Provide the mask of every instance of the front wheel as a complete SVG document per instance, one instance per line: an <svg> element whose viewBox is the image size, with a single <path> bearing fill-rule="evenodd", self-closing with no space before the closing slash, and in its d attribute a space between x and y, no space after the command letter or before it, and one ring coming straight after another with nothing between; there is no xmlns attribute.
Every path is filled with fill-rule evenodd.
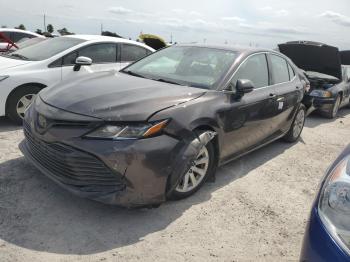
<svg viewBox="0 0 350 262"><path fill-rule="evenodd" d="M16 90L12 93L8 99L7 106L7 116L14 122L18 124L21 124L23 120L25 111L30 105L34 100L35 96L40 92L41 88L34 86L30 86L26 87L22 87Z"/></svg>
<svg viewBox="0 0 350 262"><path fill-rule="evenodd" d="M336 117L340 107L341 101L341 95L337 95L336 100L332 107L331 107L330 111L329 111L326 113L325 114L326 117L330 119L334 119Z"/></svg>
<svg viewBox="0 0 350 262"><path fill-rule="evenodd" d="M170 195L168 199L177 200L182 199L190 196L200 189L210 175L215 172L214 149L213 143L209 142L208 144L202 147L198 154L196 158L189 169L181 179L176 187Z"/></svg>
<svg viewBox="0 0 350 262"><path fill-rule="evenodd" d="M283 138L285 141L289 142L293 142L297 141L300 136L304 126L306 115L306 109L304 105L302 104L301 104L298 110L291 126L288 132Z"/></svg>

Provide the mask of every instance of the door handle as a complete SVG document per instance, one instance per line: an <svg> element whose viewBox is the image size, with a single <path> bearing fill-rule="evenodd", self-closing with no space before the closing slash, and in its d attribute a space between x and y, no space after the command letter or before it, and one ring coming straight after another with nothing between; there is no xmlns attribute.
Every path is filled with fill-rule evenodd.
<svg viewBox="0 0 350 262"><path fill-rule="evenodd" d="M276 100L279 102L281 102L285 101L285 97L280 97Z"/></svg>

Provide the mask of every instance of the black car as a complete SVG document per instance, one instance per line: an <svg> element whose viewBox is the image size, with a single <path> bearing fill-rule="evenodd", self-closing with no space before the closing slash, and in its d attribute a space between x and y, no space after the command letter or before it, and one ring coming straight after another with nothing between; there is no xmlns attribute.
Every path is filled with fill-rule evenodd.
<svg viewBox="0 0 350 262"><path fill-rule="evenodd" d="M282 137L289 142L297 141L303 128L305 117L305 108L302 102L304 91L296 67L291 60L280 53L268 50L252 50L213 46L177 45L156 52L119 72L105 72L43 90L25 114L24 127L25 139L20 145L22 152L40 170L66 189L81 196L107 203L128 206L158 205L167 199L182 199L196 192L206 180L214 176L216 167Z"/></svg>
<svg viewBox="0 0 350 262"><path fill-rule="evenodd" d="M300 68L304 70L306 75L309 80L311 86L310 90L306 95L303 101L308 108L315 109L323 115L329 118L336 118L339 108L350 105L350 66L342 64L341 55L338 48L317 42L305 41L294 41L279 45L279 51L287 56Z"/></svg>

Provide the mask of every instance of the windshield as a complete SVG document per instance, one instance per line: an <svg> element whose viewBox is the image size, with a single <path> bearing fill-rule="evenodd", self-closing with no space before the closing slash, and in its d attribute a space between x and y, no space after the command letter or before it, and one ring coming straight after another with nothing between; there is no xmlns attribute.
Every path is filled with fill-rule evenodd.
<svg viewBox="0 0 350 262"><path fill-rule="evenodd" d="M209 89L213 89L222 76L227 72L237 56L237 53L232 51L202 47L174 46L161 50L133 64L124 70L122 71L136 76L177 84Z"/></svg>
<svg viewBox="0 0 350 262"><path fill-rule="evenodd" d="M63 51L81 43L85 41L81 39L68 37L59 37L57 38L49 39L39 43L23 48L12 53L8 55L8 57L16 59L28 60L33 61L39 61L47 59Z"/></svg>

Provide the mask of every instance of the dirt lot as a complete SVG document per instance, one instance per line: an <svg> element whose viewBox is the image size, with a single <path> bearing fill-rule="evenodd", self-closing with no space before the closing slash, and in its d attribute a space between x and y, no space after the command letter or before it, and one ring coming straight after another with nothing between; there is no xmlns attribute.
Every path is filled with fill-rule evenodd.
<svg viewBox="0 0 350 262"><path fill-rule="evenodd" d="M25 161L17 147L18 142L23 138L22 131L9 123L7 119L0 119L0 261L137 261L241 261L260 260L265 261L298 260L305 225L318 183L327 167L342 149L350 141L350 109L340 110L340 117L333 121L314 116L308 118L300 143L288 144L278 141L219 169L216 183L207 183L195 196L183 201L166 203L157 209L147 210L127 210L104 205L75 197L57 186Z"/></svg>

